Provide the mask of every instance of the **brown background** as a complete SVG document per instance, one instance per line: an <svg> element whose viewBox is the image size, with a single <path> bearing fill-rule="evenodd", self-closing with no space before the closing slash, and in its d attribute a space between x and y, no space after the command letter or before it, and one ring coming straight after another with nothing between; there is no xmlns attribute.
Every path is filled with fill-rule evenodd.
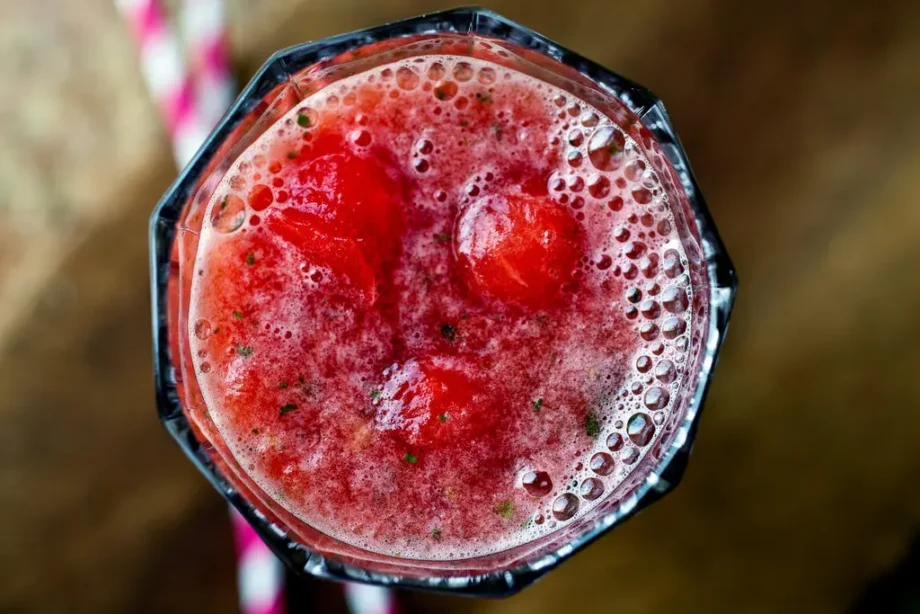
<svg viewBox="0 0 920 614"><path fill-rule="evenodd" d="M841 612L868 582L899 559L920 523L920 386L920 238L920 1L794 2L568 0L563 3L507 0L491 7L650 87L664 99L679 130L742 281L741 293L688 474L678 490L518 596L504 602L411 597L417 610L469 612ZM0 430L0 612L231 612L235 607L232 553L225 507L160 428L153 409L145 228L150 208L174 176L164 135L140 79L128 36L108 0L3 0L0 9ZM230 1L233 57L245 78L276 48L445 6L419 0L268 0L260 2Z"/></svg>

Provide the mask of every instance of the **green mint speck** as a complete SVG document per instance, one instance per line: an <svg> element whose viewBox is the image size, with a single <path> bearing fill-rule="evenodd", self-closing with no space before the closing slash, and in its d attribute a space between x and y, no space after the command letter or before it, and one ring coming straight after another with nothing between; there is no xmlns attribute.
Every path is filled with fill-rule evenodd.
<svg viewBox="0 0 920 614"><path fill-rule="evenodd" d="M515 509L514 503L510 500L506 500L498 503L494 508L496 513L500 516L505 519L509 519L513 517Z"/></svg>
<svg viewBox="0 0 920 614"><path fill-rule="evenodd" d="M244 358L247 358L252 355L254 349L250 346L238 346L237 351L240 356Z"/></svg>
<svg viewBox="0 0 920 614"><path fill-rule="evenodd" d="M589 437L596 438L600 433L600 425L597 416L594 412L589 412L585 417L585 432Z"/></svg>
<svg viewBox="0 0 920 614"><path fill-rule="evenodd" d="M254 264L255 262L255 255L253 252L249 252L248 254L247 252L246 261L245 259L246 264L250 266Z"/></svg>
<svg viewBox="0 0 920 614"><path fill-rule="evenodd" d="M452 237L451 233L438 232L433 235L433 238L440 243L447 243L451 241Z"/></svg>
<svg viewBox="0 0 920 614"><path fill-rule="evenodd" d="M281 407L280 410L279 415L282 416L290 412L297 410L298 406L292 403L291 404L287 404Z"/></svg>
<svg viewBox="0 0 920 614"><path fill-rule="evenodd" d="M539 411L543 406L544 402L542 397L541 397L532 401L532 406L535 411Z"/></svg>
<svg viewBox="0 0 920 614"><path fill-rule="evenodd" d="M238 310L234 310L232 313L233 318L238 320L242 320L243 316L242 312Z"/></svg>
<svg viewBox="0 0 920 614"><path fill-rule="evenodd" d="M309 116L300 112L297 117L297 123L302 127L311 127L311 120Z"/></svg>
<svg viewBox="0 0 920 614"><path fill-rule="evenodd" d="M439 528L435 528L432 532L432 537L437 541L441 541L442 537L442 533L440 529Z"/></svg>
<svg viewBox="0 0 920 614"><path fill-rule="evenodd" d="M406 453L403 458L404 461L410 464L416 464L418 461L418 457L410 452L406 452Z"/></svg>

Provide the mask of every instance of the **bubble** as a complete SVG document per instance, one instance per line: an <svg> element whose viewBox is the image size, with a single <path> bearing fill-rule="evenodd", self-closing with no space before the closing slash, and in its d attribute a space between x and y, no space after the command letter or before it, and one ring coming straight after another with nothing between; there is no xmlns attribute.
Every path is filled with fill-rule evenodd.
<svg viewBox="0 0 920 614"><path fill-rule="evenodd" d="M523 477L522 484L526 492L531 496L539 498L547 495L552 491L553 487L552 481L548 473L543 471L529 471Z"/></svg>
<svg viewBox="0 0 920 614"><path fill-rule="evenodd" d="M643 389L642 385L639 381L635 381L630 384L630 392L635 395L637 395L641 393Z"/></svg>
<svg viewBox="0 0 920 614"><path fill-rule="evenodd" d="M414 166L415 170L419 173L425 173L430 169L430 165L427 159L422 158L415 161Z"/></svg>
<svg viewBox="0 0 920 614"><path fill-rule="evenodd" d="M566 158L569 165L574 168L578 168L582 165L583 157L580 151L577 150L573 150L568 153Z"/></svg>
<svg viewBox="0 0 920 614"><path fill-rule="evenodd" d="M613 472L615 464L612 456L604 452L598 452L591 457L589 464L590 469L595 473L602 476L608 476Z"/></svg>
<svg viewBox="0 0 920 614"><path fill-rule="evenodd" d="M577 175L569 179L568 184L569 189L573 192L581 192L584 188L585 183L582 177Z"/></svg>
<svg viewBox="0 0 920 614"><path fill-rule="evenodd" d="M684 312L687 308L689 303L688 298L683 289L678 286L670 286L663 291L661 297L662 303L666 310L672 313L679 314Z"/></svg>
<svg viewBox="0 0 920 614"><path fill-rule="evenodd" d="M679 253L675 250L669 250L664 253L663 270L666 276L673 279L683 273L683 267L681 262Z"/></svg>
<svg viewBox="0 0 920 614"><path fill-rule="evenodd" d="M433 94L436 99L443 101L449 100L455 97L458 91L458 87L456 83L449 81L440 84L433 88Z"/></svg>
<svg viewBox="0 0 920 614"><path fill-rule="evenodd" d="M666 389L656 386L652 386L646 393L644 399L644 403L647 408L654 411L664 409L667 405L670 399L669 393Z"/></svg>
<svg viewBox="0 0 920 614"><path fill-rule="evenodd" d="M588 142L588 155L594 167L601 171L612 171L618 169L622 163L622 153L625 142L623 135L611 126L605 126L595 130Z"/></svg>
<svg viewBox="0 0 920 614"><path fill-rule="evenodd" d="M474 74L474 71L470 63L462 61L456 64L453 70L453 77L459 82L465 82L471 80Z"/></svg>
<svg viewBox="0 0 920 614"><path fill-rule="evenodd" d="M413 69L404 66L399 68L396 72L396 82L399 88L406 90L412 90L418 87L420 80L419 76Z"/></svg>
<svg viewBox="0 0 920 614"><path fill-rule="evenodd" d="M581 130L573 129L568 133L567 138L568 143L573 147L577 147L581 145L584 141L584 136Z"/></svg>
<svg viewBox="0 0 920 614"><path fill-rule="evenodd" d="M567 110L568 114L572 117L576 117L580 114L581 110L580 106L576 103L571 104Z"/></svg>
<svg viewBox="0 0 920 614"><path fill-rule="evenodd" d="M609 450L615 452L621 449L624 443L623 438L621 434L615 432L609 435L606 441L606 445Z"/></svg>
<svg viewBox="0 0 920 614"><path fill-rule="evenodd" d="M613 260L609 255L605 254L597 261L596 266L599 270L605 270L609 269L612 265Z"/></svg>
<svg viewBox="0 0 920 614"><path fill-rule="evenodd" d="M633 280L637 278L639 273L638 267L633 263L629 263L623 271L623 275L625 279L629 280Z"/></svg>
<svg viewBox="0 0 920 614"><path fill-rule="evenodd" d="M688 339L684 336L677 339L675 346L678 350L682 352L687 350L689 343Z"/></svg>
<svg viewBox="0 0 920 614"><path fill-rule="evenodd" d="M627 434L630 440L636 445L641 447L645 446L650 442L654 435L656 430L649 416L643 413L637 413L630 417L627 423Z"/></svg>
<svg viewBox="0 0 920 614"><path fill-rule="evenodd" d="M208 362L203 362L201 365L200 369L201 373L205 373L206 374L210 372L212 367L210 363Z"/></svg>
<svg viewBox="0 0 920 614"><path fill-rule="evenodd" d="M626 308L625 313L626 318L632 320L636 319L638 316L638 310L634 306L630 306Z"/></svg>
<svg viewBox="0 0 920 614"><path fill-rule="evenodd" d="M627 465L631 465L635 463L638 459L640 455L640 451L634 447L629 447L622 450L620 454L620 458L623 463Z"/></svg>
<svg viewBox="0 0 920 614"><path fill-rule="evenodd" d="M617 241L622 243L627 241L631 235L629 230L625 226L620 226L615 229L614 233L614 237Z"/></svg>
<svg viewBox="0 0 920 614"><path fill-rule="evenodd" d="M430 66L427 71L427 75L430 80L435 82L439 81L443 78L446 73L446 69L442 63L438 62L433 62Z"/></svg>
<svg viewBox="0 0 920 614"><path fill-rule="evenodd" d="M595 127L599 122L599 118L597 114L593 112L587 111L581 115L579 122L585 127Z"/></svg>
<svg viewBox="0 0 920 614"><path fill-rule="evenodd" d="M620 211L623 207L624 202L622 198L618 196L612 198L608 203L608 208L613 211Z"/></svg>
<svg viewBox="0 0 920 614"><path fill-rule="evenodd" d="M582 483L580 487L580 493L583 498L589 501L595 500L603 494L604 486L600 479L594 478L587 478Z"/></svg>
<svg viewBox="0 0 920 614"><path fill-rule="evenodd" d="M652 341L656 339L659 333L659 329L657 325L651 322L646 322L640 325L639 332L641 338L647 341Z"/></svg>
<svg viewBox="0 0 920 614"><path fill-rule="evenodd" d="M662 334L667 339L673 339L684 333L686 329L686 324L683 319L671 316L663 321L662 326Z"/></svg>
<svg viewBox="0 0 920 614"><path fill-rule="evenodd" d="M631 303L638 303L642 298L642 292L637 288L629 288L626 292L626 299Z"/></svg>
<svg viewBox="0 0 920 614"><path fill-rule="evenodd" d="M581 196L575 196L572 200L571 206L575 209L580 209L584 207L585 201ZM583 219L583 217L575 216L579 219ZM584 215L579 213L578 215Z"/></svg>
<svg viewBox="0 0 920 614"><path fill-rule="evenodd" d="M648 189L644 188L639 188L632 191L632 196L636 203L641 204L649 204L652 200L652 194Z"/></svg>
<svg viewBox="0 0 920 614"><path fill-rule="evenodd" d="M655 300L647 299L640 304L639 309L643 316L649 319L655 319L660 315L661 311L660 305Z"/></svg>
<svg viewBox="0 0 920 614"><path fill-rule="evenodd" d="M577 513L579 505L577 497L570 493L564 493L555 499L552 505L552 515L558 520L562 521L570 519Z"/></svg>
<svg viewBox="0 0 920 614"><path fill-rule="evenodd" d="M202 341L208 339L210 335L212 330L211 325L209 321L205 319L199 319L195 324L194 329L194 333L197 338Z"/></svg>
<svg viewBox="0 0 920 614"><path fill-rule="evenodd" d="M658 264L658 254L652 253L640 258L638 265L640 270L646 278L652 279L657 272Z"/></svg>
<svg viewBox="0 0 920 614"><path fill-rule="evenodd" d="M664 423L666 416L666 412L658 412L652 415L653 422L660 427Z"/></svg>
<svg viewBox="0 0 920 614"><path fill-rule="evenodd" d="M635 183L639 182L646 167L644 161L640 160L636 160L627 164L624 169L623 173L627 180Z"/></svg>
<svg viewBox="0 0 920 614"><path fill-rule="evenodd" d="M647 250L646 244L640 241L632 241L625 246L624 253L629 259L636 259L643 255Z"/></svg>
<svg viewBox="0 0 920 614"><path fill-rule="evenodd" d="M655 371L655 375L658 380L666 384L673 382L676 378L676 368L674 363L670 360L665 359L660 361L656 366Z"/></svg>
<svg viewBox="0 0 920 614"><path fill-rule="evenodd" d="M664 345L660 341L653 344L650 349L653 354L657 356L662 354L664 350Z"/></svg>
<svg viewBox="0 0 920 614"><path fill-rule="evenodd" d="M554 104L558 107L564 107L566 103L566 98L561 95L557 95L553 100Z"/></svg>
<svg viewBox="0 0 920 614"><path fill-rule="evenodd" d="M360 130L352 134L352 142L356 145L361 147L365 147L370 145L372 139L370 133L366 130Z"/></svg>
<svg viewBox="0 0 920 614"><path fill-rule="evenodd" d="M658 224L656 229L658 233L664 237L668 235L671 231L671 223L666 219L662 219Z"/></svg>
<svg viewBox="0 0 920 614"><path fill-rule="evenodd" d="M591 196L598 199L605 198L609 194L611 187L610 179L600 174L592 179L588 186L588 190Z"/></svg>
<svg viewBox="0 0 920 614"><path fill-rule="evenodd" d="M211 225L217 232L224 233L230 233L240 228L244 222L246 217L246 206L242 199L235 195L231 194L225 196L214 205L211 216Z"/></svg>
<svg viewBox="0 0 920 614"><path fill-rule="evenodd" d="M649 282L646 286L646 292L651 296L657 296L661 289L657 282Z"/></svg>
<svg viewBox="0 0 920 614"><path fill-rule="evenodd" d="M493 68L488 67L484 67L479 70L477 78L480 84L489 85L496 81L496 74Z"/></svg>
<svg viewBox="0 0 920 614"><path fill-rule="evenodd" d="M357 98L354 92L348 92L343 98L343 104L347 106L353 106L356 102Z"/></svg>
<svg viewBox="0 0 920 614"><path fill-rule="evenodd" d="M433 143L429 140L424 138L419 140L416 144L416 151L421 154L427 155L433 152L434 148Z"/></svg>

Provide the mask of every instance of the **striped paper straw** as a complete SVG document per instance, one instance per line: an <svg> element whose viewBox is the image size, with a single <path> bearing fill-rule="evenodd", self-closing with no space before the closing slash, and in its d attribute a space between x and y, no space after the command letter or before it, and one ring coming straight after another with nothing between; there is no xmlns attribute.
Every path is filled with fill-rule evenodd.
<svg viewBox="0 0 920 614"><path fill-rule="evenodd" d="M235 89L230 68L222 0L183 0L181 8L181 28L190 58L191 72L185 65L182 46L166 19L160 0L115 0L116 5L128 22L140 55L142 72L147 86L159 109L171 140L177 167L182 168L188 162L233 100ZM236 511L231 509L231 519L238 557L237 570L240 605L243 614L284 614L284 567L252 528ZM345 597L352 614L398 614L393 592L385 588L355 584L345 584Z"/></svg>
<svg viewBox="0 0 920 614"><path fill-rule="evenodd" d="M191 70L194 76L195 90L199 111L207 123L214 124L221 118L233 100L236 89L230 66L228 51L228 41L223 4L222 0L184 0L180 14L180 31L185 42Z"/></svg>
<svg viewBox="0 0 920 614"><path fill-rule="evenodd" d="M284 610L284 570L282 565L242 516L236 510L231 510L231 518L238 557L237 576L240 605L242 614L282 614Z"/></svg>
<svg viewBox="0 0 920 614"><path fill-rule="evenodd" d="M173 30L166 20L161 6L157 0L115 0L115 4L129 24L140 56L141 70L147 86L160 112L169 135L177 165L181 168L189 161L206 137L211 127L201 119L195 101L193 78L185 67L181 46Z"/></svg>

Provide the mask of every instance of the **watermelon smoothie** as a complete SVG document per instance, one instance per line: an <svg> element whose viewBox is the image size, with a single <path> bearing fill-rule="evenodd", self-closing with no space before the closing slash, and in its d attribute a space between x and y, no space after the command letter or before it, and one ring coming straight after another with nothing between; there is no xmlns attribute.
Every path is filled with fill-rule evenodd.
<svg viewBox="0 0 920 614"><path fill-rule="evenodd" d="M194 374L213 423L239 467L277 504L305 523L342 542L383 555L424 560L456 560L498 552L536 540L581 518L624 482L643 479L653 465L643 461L684 408L685 387L694 383L691 305L704 312L707 298L694 295L685 247L656 167L625 129L573 94L505 66L458 55L430 55L392 62L343 79L308 96L251 144L230 167L208 204L194 266L188 321Z"/></svg>

